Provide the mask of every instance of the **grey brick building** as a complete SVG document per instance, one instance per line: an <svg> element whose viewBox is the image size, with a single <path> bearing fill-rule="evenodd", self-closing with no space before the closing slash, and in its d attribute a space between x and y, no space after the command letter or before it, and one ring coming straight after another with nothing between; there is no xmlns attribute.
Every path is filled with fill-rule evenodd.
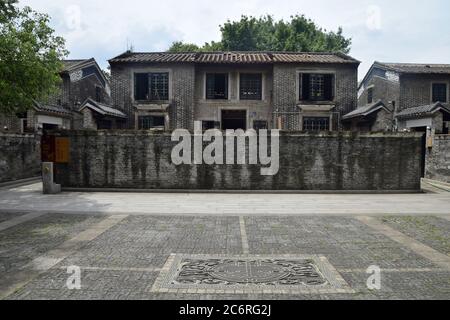
<svg viewBox="0 0 450 320"><path fill-rule="evenodd" d="M227 52L201 53L139 53L127 52L110 60L111 70L111 88L112 106L127 114L126 128L145 129L167 129L182 128L193 129L195 121L201 121L204 129L212 128L229 129L244 128L277 128L289 130L337 130L341 128L341 117L357 107L357 70L360 62L344 54L317 53Z"/></svg>
<svg viewBox="0 0 450 320"><path fill-rule="evenodd" d="M70 129L78 129L85 128L84 119L88 118L86 114L89 112L94 124L85 123L90 127L97 128L97 121L106 128L110 118L122 118L126 115L116 113L112 116L108 114L103 114L91 108L83 108L84 112L79 111L89 101L95 101L100 104L106 104L110 103L110 88L109 81L94 59L93 59L75 60L67 60L63 61L63 69L60 73L61 79L60 87L57 93L49 97L47 101L36 101L33 107L25 113L12 116L0 115L1 129L5 131L12 132L39 131L43 129L63 128Z"/></svg>
<svg viewBox="0 0 450 320"><path fill-rule="evenodd" d="M345 127L356 130L386 131L393 130L404 130L425 131L427 127L436 133L449 133L450 115L449 101L450 91L450 65L434 64L379 63L375 62L359 85L358 92L358 110L344 116ZM383 107L379 108L381 103Z"/></svg>

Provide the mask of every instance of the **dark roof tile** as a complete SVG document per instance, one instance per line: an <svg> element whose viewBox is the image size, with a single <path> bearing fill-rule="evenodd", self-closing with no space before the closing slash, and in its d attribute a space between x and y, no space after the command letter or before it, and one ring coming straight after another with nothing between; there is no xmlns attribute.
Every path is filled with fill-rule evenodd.
<svg viewBox="0 0 450 320"><path fill-rule="evenodd" d="M363 117L368 115L380 109L384 109L388 111L388 110L385 106L381 100L377 101L377 102L360 107L359 107L351 112L343 116L343 120L346 120L351 119L357 117Z"/></svg>
<svg viewBox="0 0 450 320"><path fill-rule="evenodd" d="M409 108L403 110L399 112L396 116L400 118L412 118L426 116L432 114L437 111L442 110L447 111L445 112L450 113L450 109L449 109L442 104L438 102L433 104Z"/></svg>
<svg viewBox="0 0 450 320"><path fill-rule="evenodd" d="M401 73L424 74L450 74L450 64L424 64L402 63L390 63L376 62L375 64L384 68Z"/></svg>
<svg viewBox="0 0 450 320"><path fill-rule="evenodd" d="M236 63L249 64L256 63L260 64L287 63L316 63L359 64L360 62L347 55L336 53L311 53L289 52L210 52L188 53L175 53L161 52L137 53L127 52L110 60L111 63L123 62L140 63L138 62L157 63Z"/></svg>

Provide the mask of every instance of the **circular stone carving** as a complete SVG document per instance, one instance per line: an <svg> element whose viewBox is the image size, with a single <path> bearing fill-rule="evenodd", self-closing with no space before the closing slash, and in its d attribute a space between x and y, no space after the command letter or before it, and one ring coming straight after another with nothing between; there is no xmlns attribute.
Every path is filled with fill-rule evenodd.
<svg viewBox="0 0 450 320"><path fill-rule="evenodd" d="M280 280L290 275L288 270L281 266L270 262L260 261L224 261L211 268L208 273L214 278L234 283L268 283Z"/></svg>

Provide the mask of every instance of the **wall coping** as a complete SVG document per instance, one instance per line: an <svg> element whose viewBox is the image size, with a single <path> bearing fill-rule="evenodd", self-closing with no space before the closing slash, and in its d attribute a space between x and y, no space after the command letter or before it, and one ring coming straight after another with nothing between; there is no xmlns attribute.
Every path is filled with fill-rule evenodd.
<svg viewBox="0 0 450 320"><path fill-rule="evenodd" d="M437 134L439 135L435 135L435 139L438 140L450 140L450 134L444 135L446 134Z"/></svg>
<svg viewBox="0 0 450 320"><path fill-rule="evenodd" d="M40 135L41 134L31 133L12 133L0 132L0 137L15 138L17 137L22 138L34 138L38 135Z"/></svg>
<svg viewBox="0 0 450 320"><path fill-rule="evenodd" d="M416 132L399 132L395 133L391 132L352 132L348 131L336 132L319 132L315 133L311 132L293 131L280 131L280 136L287 137L310 137L333 138L340 137L347 138L345 137L354 138L379 138L383 137L388 138L421 138L424 133ZM61 136L167 136L171 137L171 132L157 132L138 130L58 130L56 131L49 132L50 135Z"/></svg>

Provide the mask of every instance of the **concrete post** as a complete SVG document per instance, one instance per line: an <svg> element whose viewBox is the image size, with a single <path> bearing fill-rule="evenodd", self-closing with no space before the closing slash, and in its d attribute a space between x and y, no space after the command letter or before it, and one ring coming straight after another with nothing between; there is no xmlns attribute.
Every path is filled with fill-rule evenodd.
<svg viewBox="0 0 450 320"><path fill-rule="evenodd" d="M53 162L43 162L42 165L42 171L43 189L43 193L46 194L57 194L61 192L61 185L57 184L54 183L53 168Z"/></svg>

